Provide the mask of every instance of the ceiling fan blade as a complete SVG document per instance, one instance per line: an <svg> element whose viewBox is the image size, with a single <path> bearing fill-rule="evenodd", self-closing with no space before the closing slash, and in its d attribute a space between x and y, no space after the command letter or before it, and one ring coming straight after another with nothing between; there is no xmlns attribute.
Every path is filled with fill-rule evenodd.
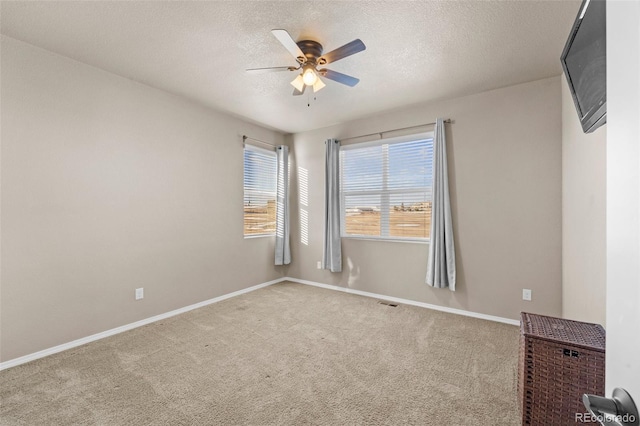
<svg viewBox="0 0 640 426"><path fill-rule="evenodd" d="M327 69L322 69L318 72L323 76L337 82L343 84L353 87L358 84L360 80L357 78L341 73Z"/></svg>
<svg viewBox="0 0 640 426"><path fill-rule="evenodd" d="M328 64L339 60L364 50L367 48L360 39L356 39L349 43L345 44L345 45L325 54L320 57L319 62L321 64Z"/></svg>
<svg viewBox="0 0 640 426"><path fill-rule="evenodd" d="M273 29L271 32L290 53L295 57L298 62L302 63L305 59L305 55L297 44L285 29Z"/></svg>
<svg viewBox="0 0 640 426"><path fill-rule="evenodd" d="M305 86L304 84L301 91L296 88L294 88L294 90L292 94L295 96L299 96L303 94L306 88L306 84Z"/></svg>
<svg viewBox="0 0 640 426"><path fill-rule="evenodd" d="M253 74L259 74L272 72L287 71L293 71L297 69L296 67L288 66L283 66L281 67L270 67L262 68L246 69L246 72Z"/></svg>

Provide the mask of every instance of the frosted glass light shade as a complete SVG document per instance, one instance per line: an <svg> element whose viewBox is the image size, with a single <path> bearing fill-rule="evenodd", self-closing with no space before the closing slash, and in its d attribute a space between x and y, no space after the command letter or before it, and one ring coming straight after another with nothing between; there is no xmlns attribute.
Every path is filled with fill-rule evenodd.
<svg viewBox="0 0 640 426"><path fill-rule="evenodd" d="M315 94L317 92L326 86L326 84L319 78L317 78L317 81L313 84L313 88Z"/></svg>
<svg viewBox="0 0 640 426"><path fill-rule="evenodd" d="M298 75L291 83L291 85L297 89L298 91L302 92L305 84L303 80L303 79L302 75Z"/></svg>

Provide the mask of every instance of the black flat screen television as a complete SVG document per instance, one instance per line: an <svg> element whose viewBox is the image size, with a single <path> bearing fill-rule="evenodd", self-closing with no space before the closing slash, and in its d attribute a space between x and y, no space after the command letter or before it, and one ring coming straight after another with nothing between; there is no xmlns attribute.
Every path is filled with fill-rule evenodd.
<svg viewBox="0 0 640 426"><path fill-rule="evenodd" d="M574 24L561 56L561 61L581 124L584 132L589 134L606 122L606 5L605 0L583 0Z"/></svg>

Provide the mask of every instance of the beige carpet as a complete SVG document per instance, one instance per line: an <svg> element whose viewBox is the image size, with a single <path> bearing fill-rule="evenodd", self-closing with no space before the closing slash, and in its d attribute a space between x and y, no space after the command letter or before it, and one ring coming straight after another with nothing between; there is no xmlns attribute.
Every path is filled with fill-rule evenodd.
<svg viewBox="0 0 640 426"><path fill-rule="evenodd" d="M36 361L0 372L0 425L232 425L307 424L330 425L384 424L443 425L520 425L516 400L518 332L517 327L408 306L386 307L374 299L290 283L281 283Z"/></svg>

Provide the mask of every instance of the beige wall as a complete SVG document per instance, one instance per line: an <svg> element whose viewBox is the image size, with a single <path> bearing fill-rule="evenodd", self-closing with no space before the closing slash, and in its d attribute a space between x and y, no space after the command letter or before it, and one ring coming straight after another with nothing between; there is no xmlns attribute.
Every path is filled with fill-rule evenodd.
<svg viewBox="0 0 640 426"><path fill-rule="evenodd" d="M589 134L583 133L566 80L562 75L562 220L563 298L562 313L565 318L596 323L605 325L606 300L606 125Z"/></svg>
<svg viewBox="0 0 640 426"><path fill-rule="evenodd" d="M197 106L177 97L2 36L1 189L2 214L1 231L1 361L5 361L135 321L281 277L283 273L273 266L273 238L243 239L242 210L242 134L281 143L282 135ZM145 299L134 301L134 288L144 287Z"/></svg>
<svg viewBox="0 0 640 426"><path fill-rule="evenodd" d="M513 319L517 319L521 310L559 316L562 308L561 269L561 166L562 134L560 77L555 77L456 99L418 105L350 123L293 135L293 157L295 161L292 193L294 207L292 212L293 262L287 273L292 277ZM457 292L431 288L424 284L428 246L424 244L343 239L343 273L315 269L322 255L324 156L324 139L334 137L338 139L433 121L436 117L453 118L454 124L447 126L450 179L458 272ZM533 302L522 301L522 288L533 289Z"/></svg>

